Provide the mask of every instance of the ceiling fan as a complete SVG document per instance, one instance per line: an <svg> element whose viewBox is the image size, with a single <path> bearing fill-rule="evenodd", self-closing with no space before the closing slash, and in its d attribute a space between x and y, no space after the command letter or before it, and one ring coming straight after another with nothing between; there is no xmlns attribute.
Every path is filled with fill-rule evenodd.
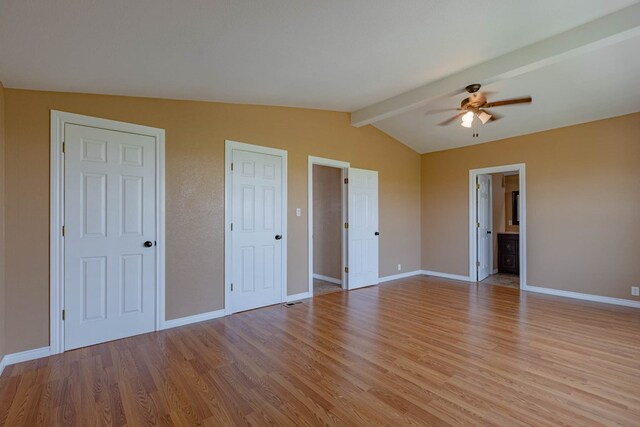
<svg viewBox="0 0 640 427"><path fill-rule="evenodd" d="M455 109L439 110L441 111L456 110L461 112L438 124L444 126L450 124L462 115L462 120L461 125L467 128L471 128L473 122L476 116L484 125L490 121L499 120L502 116L486 109L490 108L516 104L532 103L532 99L530 96L491 102L487 101L487 96L491 92L480 92L481 84L470 84L465 89L470 95L461 102L460 108Z"/></svg>

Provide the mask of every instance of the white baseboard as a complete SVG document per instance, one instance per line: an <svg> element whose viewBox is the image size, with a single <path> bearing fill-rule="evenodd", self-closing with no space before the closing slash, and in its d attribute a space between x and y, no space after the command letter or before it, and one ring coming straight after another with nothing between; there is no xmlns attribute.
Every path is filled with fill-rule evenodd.
<svg viewBox="0 0 640 427"><path fill-rule="evenodd" d="M409 277L420 275L422 274L422 270L415 270L417 271L406 272L388 276L380 277L379 279L379 283L382 283L390 281L397 280Z"/></svg>
<svg viewBox="0 0 640 427"><path fill-rule="evenodd" d="M342 285L342 280L340 279L335 278L318 274L313 274L313 278L316 279L321 280L338 285Z"/></svg>
<svg viewBox="0 0 640 427"><path fill-rule="evenodd" d="M291 302L309 298L311 297L311 295L308 291L306 292L300 293L292 295L288 295L286 298L286 302Z"/></svg>
<svg viewBox="0 0 640 427"><path fill-rule="evenodd" d="M225 309L208 312L194 315L165 321L161 329L168 329L191 324L221 317L225 315Z"/></svg>
<svg viewBox="0 0 640 427"><path fill-rule="evenodd" d="M47 357L51 355L49 346L46 347L38 348L21 352L9 354L5 355L0 362L0 375L5 367L15 364Z"/></svg>
<svg viewBox="0 0 640 427"><path fill-rule="evenodd" d="M469 276L466 276L446 273L438 272L427 270L423 270L422 269L421 274L442 278L455 280L469 282L473 282L475 281L471 280Z"/></svg>
<svg viewBox="0 0 640 427"><path fill-rule="evenodd" d="M640 308L640 301L631 300L581 293L534 286L526 285L522 289L528 292L532 292L577 299L595 302L605 303L636 308Z"/></svg>

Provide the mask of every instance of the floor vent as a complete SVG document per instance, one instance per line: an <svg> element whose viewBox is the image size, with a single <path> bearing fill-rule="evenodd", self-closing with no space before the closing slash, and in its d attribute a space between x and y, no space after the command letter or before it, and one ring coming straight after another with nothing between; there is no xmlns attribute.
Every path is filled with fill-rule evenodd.
<svg viewBox="0 0 640 427"><path fill-rule="evenodd" d="M302 303L301 301L297 301L295 302L289 302L282 304L286 307L290 307L295 305L298 304Z"/></svg>

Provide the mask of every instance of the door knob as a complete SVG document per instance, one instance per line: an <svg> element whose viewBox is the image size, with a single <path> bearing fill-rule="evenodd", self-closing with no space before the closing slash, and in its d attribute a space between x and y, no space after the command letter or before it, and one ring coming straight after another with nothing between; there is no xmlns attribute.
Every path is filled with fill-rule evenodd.
<svg viewBox="0 0 640 427"><path fill-rule="evenodd" d="M275 238L277 240L281 240L282 238L282 236L280 235L276 235Z"/></svg>
<svg viewBox="0 0 640 427"><path fill-rule="evenodd" d="M488 230L487 233L488 234L492 234L492 232Z"/></svg>
<svg viewBox="0 0 640 427"><path fill-rule="evenodd" d="M148 248L153 246L153 242L149 241L145 241L144 243L144 247L147 247Z"/></svg>
<svg viewBox="0 0 640 427"><path fill-rule="evenodd" d="M376 231L374 234L375 236L379 236L380 233Z"/></svg>

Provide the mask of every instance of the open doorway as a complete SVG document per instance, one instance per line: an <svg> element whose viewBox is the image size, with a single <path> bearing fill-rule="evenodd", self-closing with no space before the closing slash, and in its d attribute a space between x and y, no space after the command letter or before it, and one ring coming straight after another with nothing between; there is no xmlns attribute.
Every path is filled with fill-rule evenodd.
<svg viewBox="0 0 640 427"><path fill-rule="evenodd" d="M496 285L523 289L526 270L525 240L524 165L508 165L498 167L474 170L470 171L470 273L471 279L485 285Z"/></svg>
<svg viewBox="0 0 640 427"><path fill-rule="evenodd" d="M342 290L342 202L342 171L338 168L316 164L313 167L313 263L314 295L322 294Z"/></svg>
<svg viewBox="0 0 640 427"><path fill-rule="evenodd" d="M344 225L347 221L346 214L346 196L345 181L347 176L349 163L312 157L309 160L309 292L310 296L342 291L346 286L345 268L346 262L346 236Z"/></svg>

